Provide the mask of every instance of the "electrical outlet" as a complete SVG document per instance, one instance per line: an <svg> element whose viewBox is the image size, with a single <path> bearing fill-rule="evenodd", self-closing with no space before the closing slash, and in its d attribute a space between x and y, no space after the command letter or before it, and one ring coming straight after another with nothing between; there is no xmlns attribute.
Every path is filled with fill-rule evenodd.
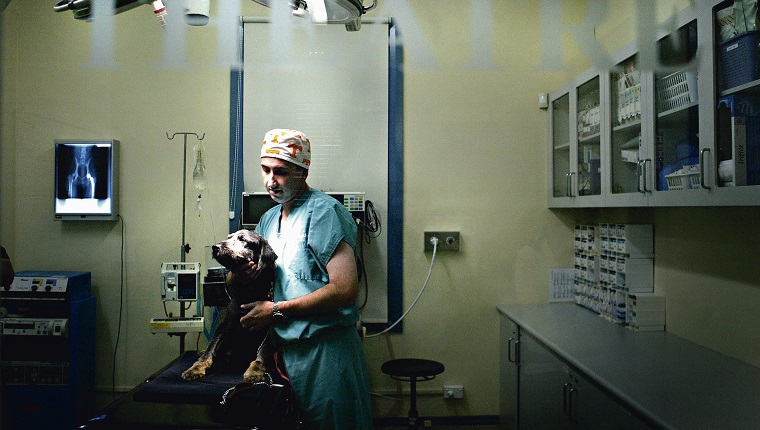
<svg viewBox="0 0 760 430"><path fill-rule="evenodd" d="M450 251L457 252L459 251L460 233L457 231L440 232L440 231L424 232L424 252L433 251L433 245L430 240L434 237L438 238L437 251Z"/></svg>
<svg viewBox="0 0 760 430"><path fill-rule="evenodd" d="M444 385L443 397L451 399L463 399L463 385Z"/></svg>

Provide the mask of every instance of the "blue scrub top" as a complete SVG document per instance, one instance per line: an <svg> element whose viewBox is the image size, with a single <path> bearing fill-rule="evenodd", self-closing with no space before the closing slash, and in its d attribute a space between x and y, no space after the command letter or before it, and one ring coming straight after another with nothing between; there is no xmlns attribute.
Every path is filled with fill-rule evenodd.
<svg viewBox="0 0 760 430"><path fill-rule="evenodd" d="M343 204L332 197L316 189L309 189L297 199L282 229L280 223L282 206L278 205L266 212L261 218L255 231L265 237L277 255L276 278L274 292L274 301L283 301L300 297L316 290L329 283L326 266L341 240L346 241L352 248L356 257L357 226L350 213ZM284 324L278 324L273 327L275 342L282 345L296 342L310 338L324 330L340 326L351 327L359 320L359 314L355 305L350 305L331 313L310 316L306 319L289 318Z"/></svg>

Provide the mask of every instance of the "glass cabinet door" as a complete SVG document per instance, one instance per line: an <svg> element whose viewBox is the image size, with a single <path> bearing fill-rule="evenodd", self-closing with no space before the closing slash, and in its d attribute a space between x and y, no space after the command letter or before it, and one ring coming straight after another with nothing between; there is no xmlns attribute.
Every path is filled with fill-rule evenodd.
<svg viewBox="0 0 760 430"><path fill-rule="evenodd" d="M645 170L646 151L642 141L642 129L641 74L636 55L620 63L616 69L610 73L610 113L611 119L610 160L610 193L615 194L646 193Z"/></svg>
<svg viewBox="0 0 760 430"><path fill-rule="evenodd" d="M715 184L719 187L741 187L760 184L760 32L755 19L749 19L741 13L736 13L733 0L717 4L713 9L715 28L716 93L715 126L716 141L714 158L717 168L717 176Z"/></svg>
<svg viewBox="0 0 760 430"><path fill-rule="evenodd" d="M670 73L659 73L655 75L655 122L654 157L656 190L668 192L700 188L699 133L699 121L697 83L698 76L696 68L683 66L695 57L697 46L697 22L694 20L681 27L674 33L658 41L659 58L662 65L677 70Z"/></svg>
<svg viewBox="0 0 760 430"><path fill-rule="evenodd" d="M575 182L575 196L592 196L601 195L601 120L602 116L601 107L600 76L597 76L577 87L577 178Z"/></svg>
<svg viewBox="0 0 760 430"><path fill-rule="evenodd" d="M570 167L570 98L569 93L566 93L551 101L552 153L552 171L553 197L557 198L562 197L573 197L571 186L572 182Z"/></svg>

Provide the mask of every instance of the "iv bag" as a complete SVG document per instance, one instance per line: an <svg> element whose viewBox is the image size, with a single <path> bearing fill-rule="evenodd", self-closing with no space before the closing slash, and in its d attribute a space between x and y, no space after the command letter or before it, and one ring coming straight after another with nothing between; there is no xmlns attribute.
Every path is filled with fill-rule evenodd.
<svg viewBox="0 0 760 430"><path fill-rule="evenodd" d="M202 143L202 141L198 141L194 148L195 158L195 166L193 172L193 183L198 189L202 191L207 188L207 182L206 171L204 162L203 157L204 149Z"/></svg>

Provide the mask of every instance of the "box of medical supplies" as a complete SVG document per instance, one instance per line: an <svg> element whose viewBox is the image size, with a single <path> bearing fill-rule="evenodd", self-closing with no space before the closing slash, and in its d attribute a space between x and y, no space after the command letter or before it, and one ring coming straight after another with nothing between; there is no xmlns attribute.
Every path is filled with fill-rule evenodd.
<svg viewBox="0 0 760 430"><path fill-rule="evenodd" d="M722 178L724 185L760 185L760 97L752 95L733 94L718 99L718 132L717 141L719 161L731 160L732 169L730 169L732 178Z"/></svg>
<svg viewBox="0 0 760 430"><path fill-rule="evenodd" d="M719 71L718 75L719 87L721 91L732 88L760 79L760 31L750 31L732 38L719 44L718 60L719 64Z"/></svg>
<svg viewBox="0 0 760 430"><path fill-rule="evenodd" d="M664 331L665 325L665 313L666 309L665 302L665 296L652 294L628 293L626 303L626 326L635 331Z"/></svg>

